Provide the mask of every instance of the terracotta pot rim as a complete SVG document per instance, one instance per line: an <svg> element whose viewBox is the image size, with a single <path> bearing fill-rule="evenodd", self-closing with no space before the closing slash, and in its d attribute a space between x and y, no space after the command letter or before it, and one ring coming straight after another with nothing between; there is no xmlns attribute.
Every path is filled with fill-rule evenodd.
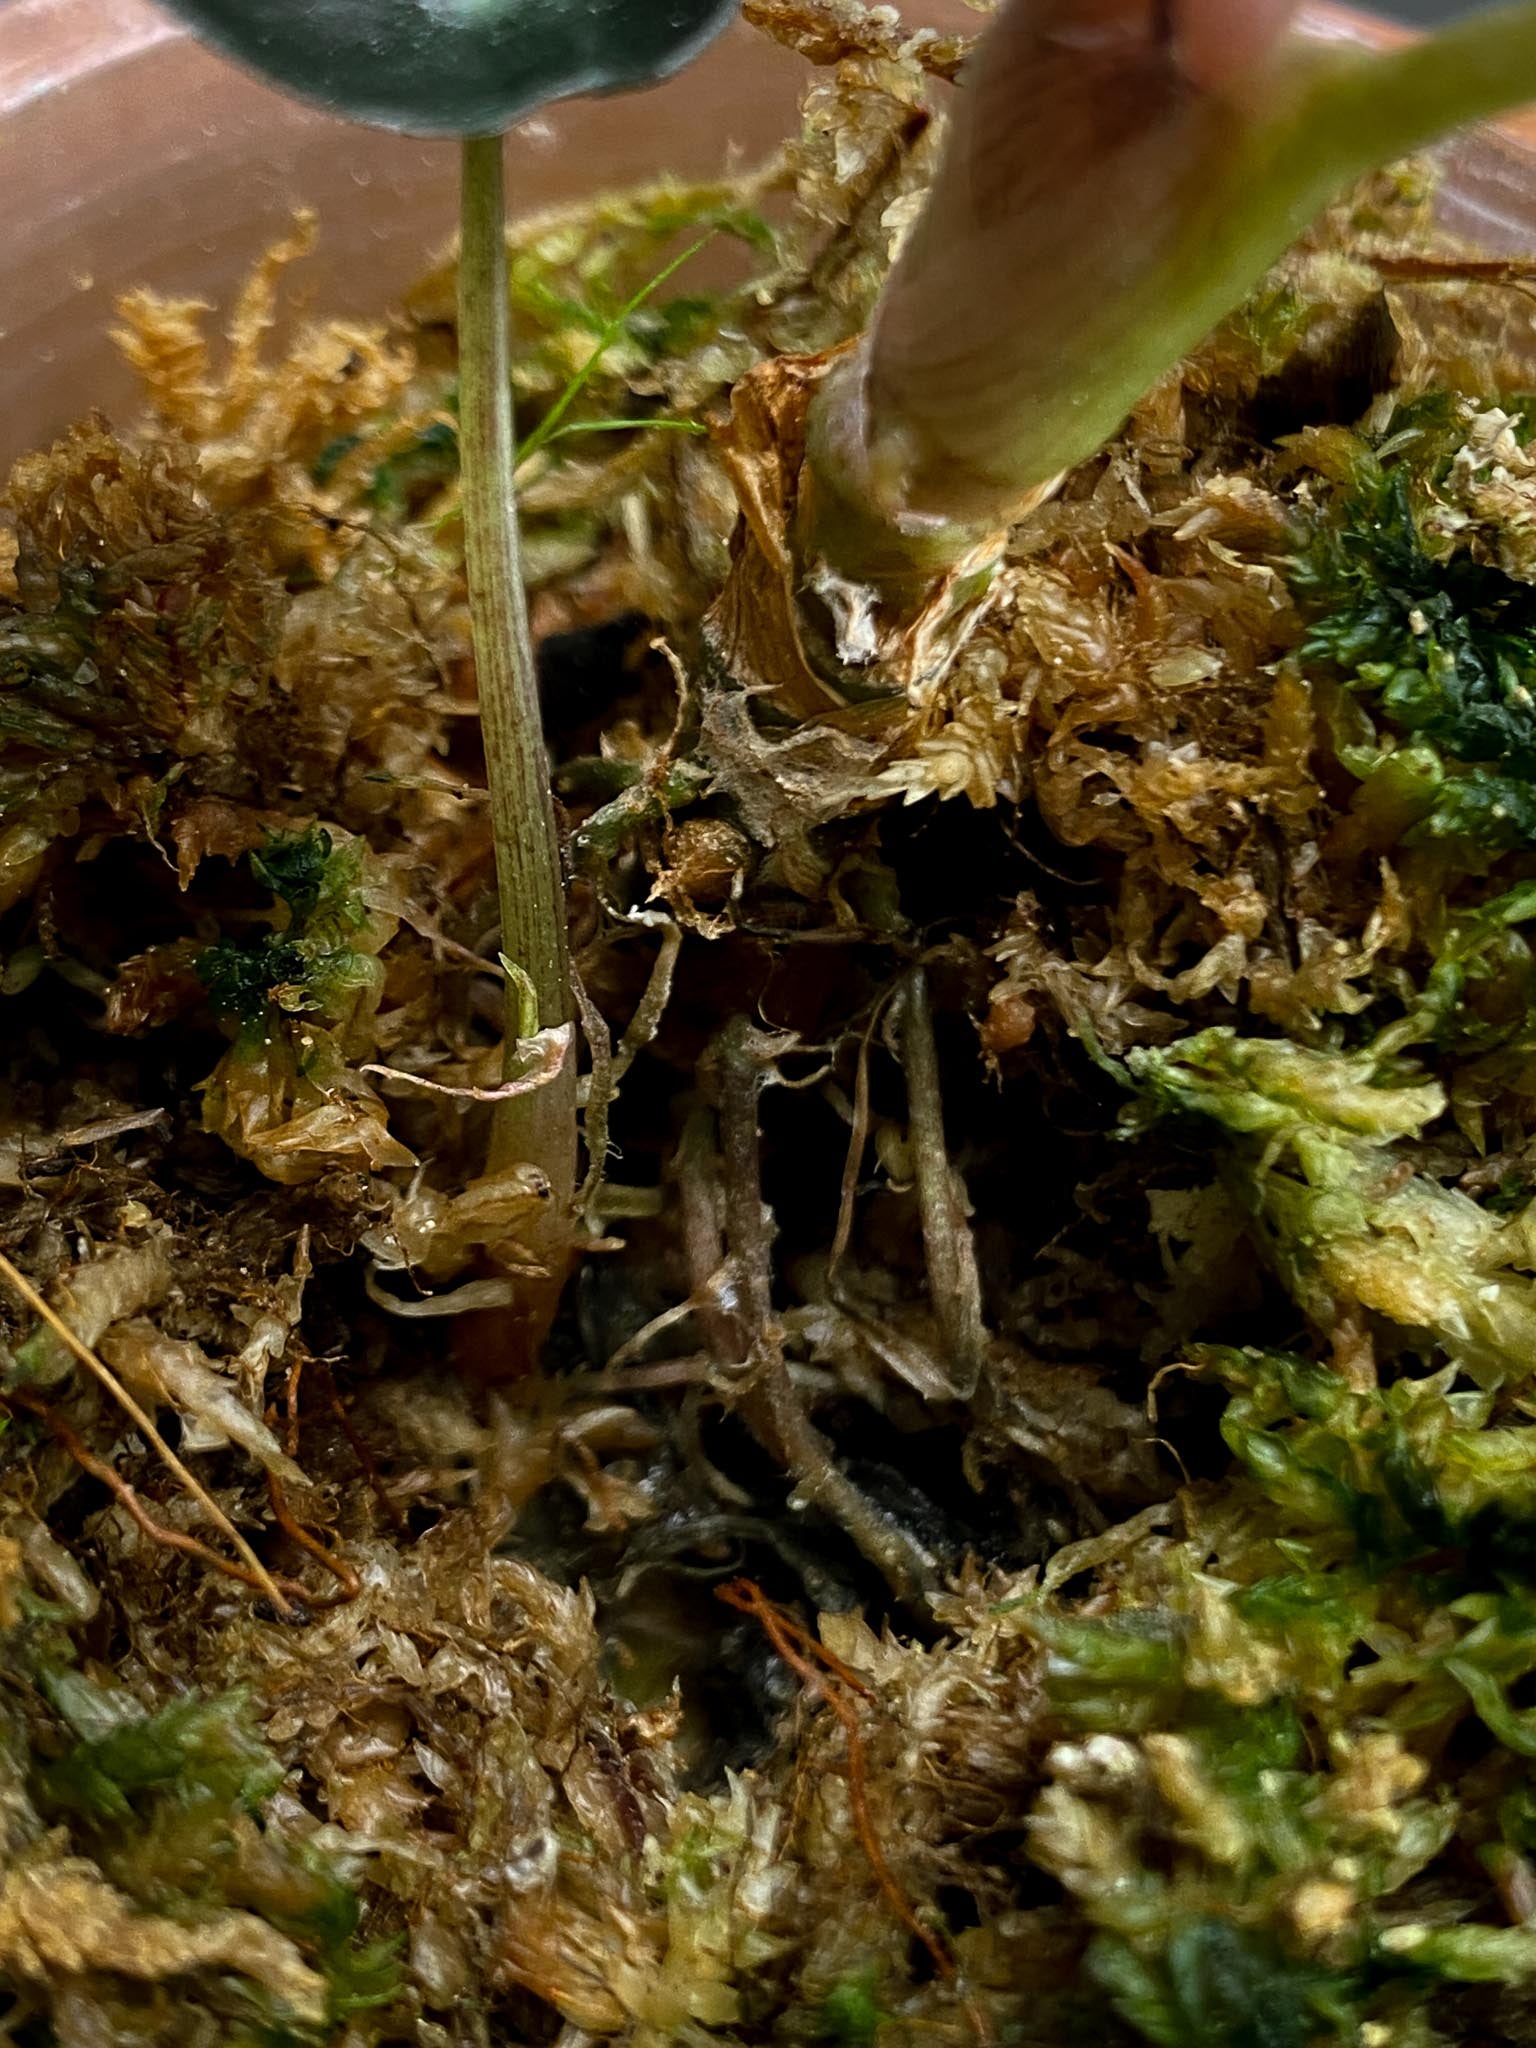
<svg viewBox="0 0 1536 2048"><path fill-rule="evenodd" d="M77 416L83 392L111 418L138 403L136 382L109 340L117 294L135 287L227 306L261 252L286 231L296 206L319 205L325 238L322 259L297 282L304 312L367 320L398 298L451 233L457 198L457 155L451 143L429 142L347 124L277 93L200 45L152 0L0 0L0 135L8 145L8 206L0 227L0 371L8 401L0 420L0 467ZM507 151L515 206L535 213L597 189L642 182L665 167L685 177L713 177L776 146L805 80L804 62L737 27L671 84L616 100L566 102L514 129ZM1536 217L1536 115L1528 114L1458 145L1451 188L1455 231L1493 253L1525 253ZM1383 48L1412 34L1365 11L1309 0L1301 19L1312 35ZM963 0L900 0L913 24L975 29Z"/></svg>
<svg viewBox="0 0 1536 2048"><path fill-rule="evenodd" d="M136 57L160 43L185 41L190 31L147 0L8 0L4 48L0 50L0 117L85 74ZM1416 32L1362 9L1310 0L1301 13L1306 31L1321 37L1382 45L1413 39ZM913 13L932 12L919 2Z"/></svg>
<svg viewBox="0 0 1536 2048"><path fill-rule="evenodd" d="M191 32L149 0L0 0L7 8L5 41L0 50L0 119L89 74L101 74L162 44L188 41ZM1385 47L1417 39L1420 32L1371 11L1325 0L1305 0L1300 16L1304 31L1319 38ZM1536 110L1506 116L1497 127L1536 148ZM917 0L913 13L956 12L950 0Z"/></svg>
<svg viewBox="0 0 1536 2048"><path fill-rule="evenodd" d="M187 42L191 32L150 0L0 0L7 8L5 41L0 50L0 119L89 74L101 74L162 44ZM1305 0L1300 18L1304 31L1319 38L1384 47L1415 40L1421 32L1371 11L1326 0ZM1536 148L1536 110L1512 114L1496 125ZM916 0L913 13L956 12L949 0Z"/></svg>

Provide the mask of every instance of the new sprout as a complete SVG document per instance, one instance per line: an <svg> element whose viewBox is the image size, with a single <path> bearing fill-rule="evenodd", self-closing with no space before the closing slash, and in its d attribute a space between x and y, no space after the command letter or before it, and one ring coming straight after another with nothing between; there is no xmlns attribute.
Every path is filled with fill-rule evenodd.
<svg viewBox="0 0 1536 2048"><path fill-rule="evenodd" d="M575 93L637 86L677 68L726 24L735 0L674 0L662 10L644 0L586 0L574 7L547 0L169 0L201 35L288 89L367 123L462 137L459 303L461 483L467 577L498 874L502 954L508 966L507 1078L521 1072L520 1041L568 1027L573 1011L561 854L543 740L517 519L502 129L542 103ZM555 1276L575 1182L576 1076L568 1056L551 1083L498 1105L492 1166L533 1162L549 1180L552 1231L544 1250Z"/></svg>

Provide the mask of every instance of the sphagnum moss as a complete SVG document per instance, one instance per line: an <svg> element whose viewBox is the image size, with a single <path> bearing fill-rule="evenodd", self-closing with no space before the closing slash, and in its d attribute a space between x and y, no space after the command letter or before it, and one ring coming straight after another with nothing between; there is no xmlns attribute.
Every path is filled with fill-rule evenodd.
<svg viewBox="0 0 1536 2048"><path fill-rule="evenodd" d="M989 589L926 621L934 657L803 702L814 669L742 672L735 490L758 518L767 444L638 429L547 437L521 479L547 738L576 849L573 943L615 1149L591 1210L605 1235L555 1328L541 1383L496 1381L495 1323L533 1259L534 1179L484 1166L501 1061L490 824L472 738L450 277L430 278L392 329L311 328L286 355L259 348L281 261L246 293L226 370L185 308L137 298L122 315L149 409L127 434L93 423L16 470L1 608L0 1243L160 1425L307 1621L277 1618L114 1408L9 1305L0 1328L0 1974L19 2043L423 2043L954 2040L1420 2048L1536 2038L1532 1362L1532 856L1521 807L1532 754L1528 413L1536 359L1507 282L1429 239L1430 180L1406 171L1344 200L1013 542ZM524 428L715 415L752 366L855 334L933 163L925 80L956 55L861 12L755 9L818 59L803 134L739 186L660 186L512 231ZM795 1491L742 1371L767 1342L820 1492ZM757 1062L726 1119L693 1072L723 1032ZM672 258L719 228L748 274L702 288ZM980 1305L934 1296L970 1240ZM746 1237L755 1326L727 1252Z"/></svg>

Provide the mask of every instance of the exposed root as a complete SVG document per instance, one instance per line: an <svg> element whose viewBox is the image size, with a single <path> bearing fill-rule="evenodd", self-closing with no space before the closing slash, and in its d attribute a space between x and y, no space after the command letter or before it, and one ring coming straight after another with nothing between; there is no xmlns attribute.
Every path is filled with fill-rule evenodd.
<svg viewBox="0 0 1536 2048"><path fill-rule="evenodd" d="M615 1093L636 1058L656 1037L669 1000L683 936L682 929L673 919L656 912L631 913L630 922L656 929L659 933L658 950L640 1002L626 1027L614 1056L613 1083Z"/></svg>
<svg viewBox="0 0 1536 2048"><path fill-rule="evenodd" d="M321 1599L305 1592L298 1595L312 1609L346 1604L359 1596L362 1581L351 1565L332 1553L297 1521L288 1506L282 1484L275 1473L267 1472L266 1477L267 1490L274 1516L279 1526L290 1539L319 1563L338 1581L339 1592Z"/></svg>
<svg viewBox="0 0 1536 2048"><path fill-rule="evenodd" d="M907 1530L888 1520L836 1464L830 1444L811 1420L792 1378L773 1305L770 1229L762 1197L757 1109L759 1094L771 1067L770 1044L744 1019L737 1019L718 1036L709 1059L718 1104L725 1229L745 1340L741 1411L761 1441L792 1475L798 1492L840 1525L902 1600L921 1602L936 1584L936 1562Z"/></svg>
<svg viewBox="0 0 1536 2048"><path fill-rule="evenodd" d="M572 1053L573 1030L567 1024L539 1034L533 1042L537 1063L531 1070L490 1087L442 1083L425 1074L412 1073L382 1063L364 1063L360 1072L444 1098L496 1105L533 1093L558 1079Z"/></svg>
<svg viewBox="0 0 1536 2048"><path fill-rule="evenodd" d="M949 1373L956 1397L965 1401L974 1394L983 1370L986 1342L979 1276L962 1183L950 1161L945 1132L942 1088L926 973L920 965L911 970L903 983L899 1016L901 1050L909 1103L909 1127L932 1303L948 1355Z"/></svg>
<svg viewBox="0 0 1536 2048"><path fill-rule="evenodd" d="M856 1059L853 1100L849 1114L850 1134L841 1185L838 1219L829 1254L829 1269L834 1272L847 1254L853 1230L859 1181L871 1126L870 1079L870 1055L873 1038L884 1006L877 1004L860 1038Z"/></svg>
<svg viewBox="0 0 1536 2048"><path fill-rule="evenodd" d="M612 1039L606 1020L591 1000L574 962L572 968L572 996L591 1060L590 1074L577 1086L582 1112L582 1136L587 1155L587 1169L576 1196L576 1212L589 1219L606 1175L611 1107L615 1094Z"/></svg>

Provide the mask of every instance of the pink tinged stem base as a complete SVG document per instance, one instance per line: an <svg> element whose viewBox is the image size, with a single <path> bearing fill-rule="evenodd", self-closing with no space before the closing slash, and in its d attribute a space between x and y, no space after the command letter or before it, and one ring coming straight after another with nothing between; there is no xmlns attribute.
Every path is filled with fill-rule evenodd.
<svg viewBox="0 0 1536 2048"><path fill-rule="evenodd" d="M1286 9L1263 0L1244 17L1230 0L1082 0L1006 0L960 83L948 145L926 207L893 269L857 369L829 379L810 420L811 463L820 467L809 540L849 575L906 544L911 566L1005 526L1042 491L1113 438L1137 400L1229 314L1311 220L1349 181L1460 124L1536 96L1536 4L1487 11L1425 43L1373 58L1284 36Z"/></svg>

